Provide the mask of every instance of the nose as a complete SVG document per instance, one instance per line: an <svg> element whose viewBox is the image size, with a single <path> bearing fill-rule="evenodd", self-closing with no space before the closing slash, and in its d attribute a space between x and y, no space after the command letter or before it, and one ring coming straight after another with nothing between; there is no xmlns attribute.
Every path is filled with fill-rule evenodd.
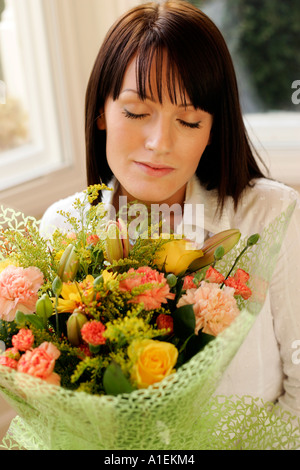
<svg viewBox="0 0 300 470"><path fill-rule="evenodd" d="M146 150L149 150L153 152L158 155L161 155L170 153L172 149L173 141L172 135L171 124L167 119L160 118L155 122L153 124L149 129L145 142L145 146Z"/></svg>

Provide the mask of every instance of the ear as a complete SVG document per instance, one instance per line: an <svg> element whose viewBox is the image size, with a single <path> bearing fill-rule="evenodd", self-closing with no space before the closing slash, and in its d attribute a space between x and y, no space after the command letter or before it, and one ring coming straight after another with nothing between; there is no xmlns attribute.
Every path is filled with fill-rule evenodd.
<svg viewBox="0 0 300 470"><path fill-rule="evenodd" d="M99 116L98 116L96 121L98 129L101 130L106 130L106 124L104 111L103 107L101 110L100 108Z"/></svg>

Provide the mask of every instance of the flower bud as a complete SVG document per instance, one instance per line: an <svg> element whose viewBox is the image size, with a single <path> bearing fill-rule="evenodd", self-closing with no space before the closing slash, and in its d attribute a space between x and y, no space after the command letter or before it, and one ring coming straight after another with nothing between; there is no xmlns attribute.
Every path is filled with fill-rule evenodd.
<svg viewBox="0 0 300 470"><path fill-rule="evenodd" d="M82 313L80 309L75 309L69 318L67 322L67 336L69 341L73 346L77 346L81 343L82 339L81 334L81 329L84 324L88 321L86 315Z"/></svg>
<svg viewBox="0 0 300 470"><path fill-rule="evenodd" d="M166 278L167 280L167 282L170 288L174 287L177 283L177 278L173 273L169 273L171 274L168 274Z"/></svg>
<svg viewBox="0 0 300 470"><path fill-rule="evenodd" d="M63 285L61 278L58 276L57 275L52 284L52 290L55 296L58 298L61 293Z"/></svg>
<svg viewBox="0 0 300 470"><path fill-rule="evenodd" d="M258 241L260 237L259 234L254 234L250 236L247 241L247 246L249 247L255 245Z"/></svg>
<svg viewBox="0 0 300 470"><path fill-rule="evenodd" d="M51 300L47 294L45 292L37 302L36 305L36 314L43 320L44 324L47 324L47 321L53 313L53 305Z"/></svg>
<svg viewBox="0 0 300 470"><path fill-rule="evenodd" d="M215 261L214 255L217 248L222 246L224 250L224 255L228 252L236 245L240 238L241 234L238 229L230 229L221 232L211 237L207 240L202 247L203 255L201 258L197 259L189 265L189 270L194 271L211 264Z"/></svg>
<svg viewBox="0 0 300 470"><path fill-rule="evenodd" d="M225 253L224 247L222 246L220 246L215 250L214 255L214 259L217 260L221 260Z"/></svg>
<svg viewBox="0 0 300 470"><path fill-rule="evenodd" d="M100 275L96 278L95 279L93 283L93 287L96 288L94 287L100 286L104 284L104 279L102 274Z"/></svg>
<svg viewBox="0 0 300 470"><path fill-rule="evenodd" d="M73 281L77 273L79 266L79 260L74 244L69 244L65 250L60 260L58 268L58 275L63 282Z"/></svg>
<svg viewBox="0 0 300 470"><path fill-rule="evenodd" d="M105 247L108 260L111 264L114 260L117 261L122 258L126 258L129 253L129 241L128 236L127 229L125 225L120 218L117 222L111 221L108 222L105 229L106 235Z"/></svg>

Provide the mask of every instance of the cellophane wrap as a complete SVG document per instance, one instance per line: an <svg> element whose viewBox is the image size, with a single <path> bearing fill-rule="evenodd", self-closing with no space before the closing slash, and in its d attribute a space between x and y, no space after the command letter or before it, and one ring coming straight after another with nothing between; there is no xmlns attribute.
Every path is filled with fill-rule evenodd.
<svg viewBox="0 0 300 470"><path fill-rule="evenodd" d="M282 213L263 232L258 243L245 253L238 266L251 274L249 285L253 292L251 299L240 301L241 313L231 325L175 373L158 383L147 388L116 396L99 396L76 392L52 385L26 374L21 373L4 366L0 366L0 392L17 413L2 443L2 447L8 449L47 450L133 450L262 449L295 449L300 447L300 428L299 419L282 410L276 405L264 402L258 397L215 396L214 393L226 369L250 330L263 305L271 278L286 230L295 206L291 205ZM247 241L243 239L215 266L220 272L227 272ZM22 230L25 218L21 223L16 222L16 218L11 211L1 217L17 230Z"/></svg>

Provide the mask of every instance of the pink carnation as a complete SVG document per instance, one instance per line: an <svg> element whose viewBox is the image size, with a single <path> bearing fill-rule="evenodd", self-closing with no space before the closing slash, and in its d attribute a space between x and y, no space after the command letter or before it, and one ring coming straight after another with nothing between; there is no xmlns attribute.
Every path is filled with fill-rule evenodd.
<svg viewBox="0 0 300 470"><path fill-rule="evenodd" d="M0 319L7 321L13 321L17 310L21 311L25 314L29 314L33 312L38 298L38 291L42 285L43 281L43 273L36 267L23 268L10 265L3 270L0 274Z"/></svg>
<svg viewBox="0 0 300 470"><path fill-rule="evenodd" d="M44 342L37 348L40 349L41 349L45 351L51 356L56 360L59 358L61 353L60 352L56 346L50 342Z"/></svg>
<svg viewBox="0 0 300 470"><path fill-rule="evenodd" d="M23 328L19 330L18 334L17 334L12 337L12 343L15 348L20 351L25 351L31 349L33 345L34 341L34 336L31 330Z"/></svg>
<svg viewBox="0 0 300 470"><path fill-rule="evenodd" d="M13 369L17 369L17 366L18 364L17 360L10 358L12 357L4 356L0 356L0 365L3 365L9 367Z"/></svg>
<svg viewBox="0 0 300 470"><path fill-rule="evenodd" d="M143 303L145 310L150 310L159 308L162 303L166 303L168 299L174 299L175 295L170 292L170 288L164 275L164 274L145 266L146 267L141 267L136 270L132 268L128 270L128 277L120 282L120 290L132 292L134 288L147 284L153 284L153 286L138 294L134 298L129 301L132 303Z"/></svg>
<svg viewBox="0 0 300 470"><path fill-rule="evenodd" d="M77 236L75 232L68 232L67 234L67 238L71 240L76 240L77 238Z"/></svg>
<svg viewBox="0 0 300 470"><path fill-rule="evenodd" d="M70 240L76 240L77 238L77 236L75 232L68 232L66 236L67 239ZM67 245L69 242L67 240L63 240L62 243L63 245Z"/></svg>
<svg viewBox="0 0 300 470"><path fill-rule="evenodd" d="M5 350L4 355L9 358L13 359L17 361L20 359L20 355L19 350L14 347L13 347Z"/></svg>
<svg viewBox="0 0 300 470"><path fill-rule="evenodd" d="M198 334L199 330L203 330L203 332L211 335L216 336L229 326L235 318L239 315L239 311L234 294L234 289L226 286L221 289L218 284L202 281L197 289L188 290L187 293L183 295L178 304L178 307L189 304L193 304L196 321L195 333Z"/></svg>
<svg viewBox="0 0 300 470"><path fill-rule="evenodd" d="M49 379L53 372L55 364L55 360L52 355L49 354L44 350L40 348L35 348L37 349L27 351L23 354L18 363L17 370L20 372L28 374L39 378L45 380Z"/></svg>
<svg viewBox="0 0 300 470"><path fill-rule="evenodd" d="M44 379L47 383L53 385L60 386L61 378L58 374L53 372L53 373L49 375L46 379Z"/></svg>
<svg viewBox="0 0 300 470"><path fill-rule="evenodd" d="M85 323L81 329L81 334L84 341L93 346L97 346L100 345L105 344L106 340L106 339L103 335L104 330L105 332L105 327L101 322L94 320L93 321L87 322Z"/></svg>

